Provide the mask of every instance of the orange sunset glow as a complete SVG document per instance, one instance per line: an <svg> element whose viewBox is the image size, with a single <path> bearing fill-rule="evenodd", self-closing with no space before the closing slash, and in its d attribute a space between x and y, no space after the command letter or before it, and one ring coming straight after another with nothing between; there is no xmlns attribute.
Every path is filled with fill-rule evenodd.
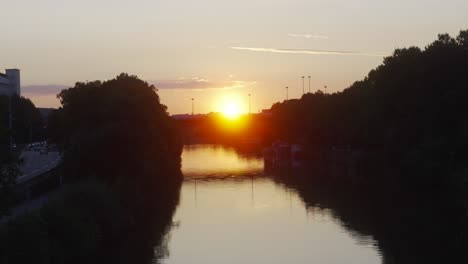
<svg viewBox="0 0 468 264"><path fill-rule="evenodd" d="M229 119L235 119L239 117L240 113L240 109L238 105L234 102L228 102L224 107L222 114Z"/></svg>
<svg viewBox="0 0 468 264"><path fill-rule="evenodd" d="M468 263L468 25L468 0L350 0L207 0L185 1L163 0L11 0L0 3L2 27L0 45L0 264L108 263L117 264L323 264L413 264Z"/></svg>

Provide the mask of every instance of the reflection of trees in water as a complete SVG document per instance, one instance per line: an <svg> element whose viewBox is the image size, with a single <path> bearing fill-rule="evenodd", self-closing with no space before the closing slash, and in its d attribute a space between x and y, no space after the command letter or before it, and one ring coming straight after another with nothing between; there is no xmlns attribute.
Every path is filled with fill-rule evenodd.
<svg viewBox="0 0 468 264"><path fill-rule="evenodd" d="M374 189L369 186L341 186L335 182L317 181L312 178L311 173L297 172L284 172L273 176L275 181L291 188L295 189L310 211L331 209L331 214L358 242L367 245L374 244L379 250L382 255L383 263L467 263L468 258L466 254L468 247L466 234L468 222L466 218L456 206L454 202L443 196L430 195L421 191L406 193L389 190Z"/></svg>
<svg viewBox="0 0 468 264"><path fill-rule="evenodd" d="M126 237L122 238L113 244L106 248L102 254L102 263L126 264L131 263L140 264L159 263L170 255L168 244L170 240L170 233L173 228L177 228L178 224L172 220L179 202L180 194L181 182L169 186L164 193L156 194L153 196L153 200L144 205L146 213L138 216L138 219L134 219L134 223L126 232Z"/></svg>
<svg viewBox="0 0 468 264"><path fill-rule="evenodd" d="M258 172L255 172L247 173L242 172L238 174L226 173L228 174L222 174L218 173L214 174L203 174L197 175L191 174L190 176L186 176L184 177L184 181L189 182L193 181L194 182L222 182L226 181L235 182L244 182L247 180L255 180L265 178L265 177L262 173Z"/></svg>
<svg viewBox="0 0 468 264"><path fill-rule="evenodd" d="M249 178L261 176L263 173L263 159L258 155L259 151L253 152L243 152L233 147L222 145L209 145L188 145L184 146L183 156L185 164L183 167L184 177L186 179L210 179Z"/></svg>
<svg viewBox="0 0 468 264"><path fill-rule="evenodd" d="M259 145L254 144L238 145L216 144L195 144L191 145L184 145L184 152L190 153L191 152L198 151L201 149L208 149L216 151L221 151L229 153L233 153L241 160L253 161L257 161L263 158L261 154L263 148Z"/></svg>

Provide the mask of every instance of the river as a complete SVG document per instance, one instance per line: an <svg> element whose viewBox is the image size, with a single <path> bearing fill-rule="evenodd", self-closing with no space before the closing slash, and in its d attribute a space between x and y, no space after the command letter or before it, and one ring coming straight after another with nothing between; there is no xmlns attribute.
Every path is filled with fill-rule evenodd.
<svg viewBox="0 0 468 264"><path fill-rule="evenodd" d="M206 264L233 263L330 263L352 263L369 264L382 263L382 256L372 236L360 234L347 227L331 209L321 206L308 206L297 190L266 175L263 170L263 159L258 155L241 153L232 148L215 145L192 145L185 147L182 156L182 169L184 176L179 206L173 218L173 227L167 237L168 254L161 262L167 264L201 263Z"/></svg>

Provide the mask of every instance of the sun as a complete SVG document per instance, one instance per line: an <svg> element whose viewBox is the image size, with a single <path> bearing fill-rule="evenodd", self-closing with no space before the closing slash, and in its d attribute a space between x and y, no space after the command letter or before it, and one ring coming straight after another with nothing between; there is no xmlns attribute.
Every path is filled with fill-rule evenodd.
<svg viewBox="0 0 468 264"><path fill-rule="evenodd" d="M237 118L240 114L240 109L238 105L236 103L232 102L228 102L224 107L222 112L224 116L230 119L233 119Z"/></svg>

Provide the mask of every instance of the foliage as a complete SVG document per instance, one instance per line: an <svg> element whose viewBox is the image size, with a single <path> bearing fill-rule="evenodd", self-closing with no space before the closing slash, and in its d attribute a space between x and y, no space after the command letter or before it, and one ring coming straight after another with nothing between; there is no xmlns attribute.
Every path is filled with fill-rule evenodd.
<svg viewBox="0 0 468 264"><path fill-rule="evenodd" d="M11 155L12 154L7 154L7 156L2 157L0 163L0 217L1 217L7 214L10 208L15 202L15 197L13 193L13 186L15 183L17 176L20 174L19 169L18 162L17 158Z"/></svg>
<svg viewBox="0 0 468 264"><path fill-rule="evenodd" d="M37 141L44 140L45 134L44 122L39 111L29 99L17 96L11 96L12 122L12 130L13 142L19 144ZM8 128L9 126L9 109L10 99L5 95L0 95L0 122L3 127Z"/></svg>
<svg viewBox="0 0 468 264"><path fill-rule="evenodd" d="M8 213L8 208L12 205L14 201L14 197L12 192L12 188L15 183L16 178L19 174L19 161L17 155L10 150L9 142L9 138L10 132L4 127L0 125L0 217L1 217Z"/></svg>
<svg viewBox="0 0 468 264"><path fill-rule="evenodd" d="M174 122L169 116L154 87L136 77L124 73L111 80L76 83L74 87L62 90L58 96L63 106L49 115L48 125L51 141L57 143L64 154L63 167L65 181L72 185L88 178L95 178L111 190L114 198L111 203L100 203L92 205L92 198L82 203L83 208L73 205L77 210L67 209L71 202L69 198L66 206L53 208L48 212L61 215L61 211L68 212L72 215L89 215L91 219L87 217L67 217L59 220L64 223L80 224L84 221L90 231L84 240L90 240L91 248L83 248L83 252L98 252L85 260L94 262L129 263L145 263L155 255L154 246L163 243L163 238L178 202L181 181L180 158L182 147ZM105 231L115 223L113 211L108 212L108 206L122 208L123 213L117 212L117 216L125 216L123 230ZM83 235L72 232L67 237L81 239ZM95 199L107 202L106 195ZM69 229L58 230L58 234L65 234ZM76 256L72 253L64 256ZM103 214L98 213L101 207Z"/></svg>
<svg viewBox="0 0 468 264"><path fill-rule="evenodd" d="M102 184L96 181L87 181L67 187L62 193L60 198L39 210L19 217L2 228L0 234L0 253L2 263L26 263L30 262L41 263L77 263L88 262L96 257L98 246L105 242L104 238L112 237L123 229L126 216L123 209L119 207L115 196Z"/></svg>
<svg viewBox="0 0 468 264"><path fill-rule="evenodd" d="M22 97L16 96L9 97L5 95L0 95L0 216L6 214L9 207L14 203L14 197L12 188L15 183L16 177L20 174L18 153L14 149L10 149L10 143L16 144L27 143L33 140L42 140L44 137L44 126L42 118L38 110L30 100ZM12 114L12 129L9 129L10 124L10 106Z"/></svg>
<svg viewBox="0 0 468 264"><path fill-rule="evenodd" d="M402 185L436 188L450 186L454 181L454 172L466 166L465 162L468 157L467 119L468 109L465 102L468 97L467 81L468 73L468 30L460 32L458 38L453 38L446 34L439 35L439 38L424 49L413 47L395 50L393 55L385 58L382 65L371 71L364 80L356 82L344 91L332 94L324 94L320 92L304 95L300 100L289 100L272 106L276 136L293 142L299 138L308 146L310 151L324 151L336 147L347 147L353 149L362 149L372 153L378 153L385 158L390 167L397 168L402 171L399 181Z"/></svg>
<svg viewBox="0 0 468 264"><path fill-rule="evenodd" d="M170 167L176 167L180 166L181 145L172 120L166 112L166 106L162 105L154 87L136 77L125 74L121 74L114 79L104 82L98 81L82 83L78 82L75 87L63 90L58 96L63 106L50 116L50 129L52 138L59 143L65 153L65 165L68 169L67 175L75 177L81 177L85 175L94 175L110 183L118 182L120 177L136 177L146 170L151 163L151 170L161 172L166 170ZM153 177L162 177L165 173L159 173Z"/></svg>

